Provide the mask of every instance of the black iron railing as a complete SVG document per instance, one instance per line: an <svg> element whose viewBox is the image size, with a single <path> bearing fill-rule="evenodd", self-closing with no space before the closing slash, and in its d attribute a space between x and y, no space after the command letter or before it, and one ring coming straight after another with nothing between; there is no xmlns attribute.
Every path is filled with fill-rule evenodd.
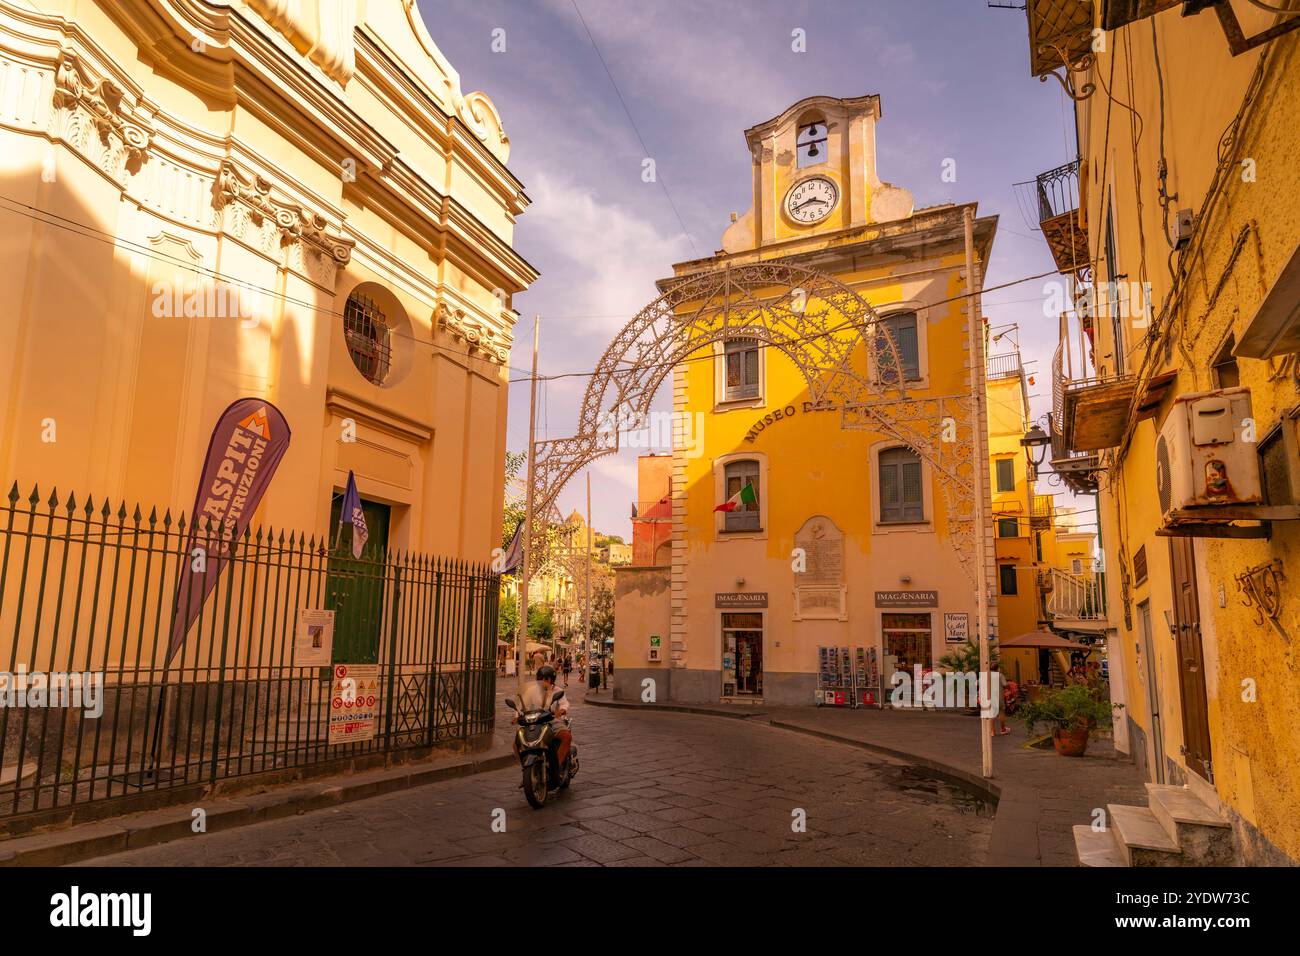
<svg viewBox="0 0 1300 956"><path fill-rule="evenodd" d="M1036 189L1039 211L1039 222L1045 222L1078 208L1078 182L1079 164L1077 160L1040 174L1036 178Z"/></svg>
<svg viewBox="0 0 1300 956"><path fill-rule="evenodd" d="M218 578L173 659L167 657L181 567L205 548L215 555L219 542L201 519L193 537L185 519L56 494L20 496L16 483L0 508L0 821L88 803L119 800L145 791L213 784L223 779L329 763L465 740L491 731L494 713L498 577L479 565L403 552L350 554L332 550L330 535L318 537L267 529L251 530L226 546L226 559L206 566ZM333 661L377 667L376 718L349 742L328 742L334 667L295 664L295 635L301 610L334 610Z"/></svg>

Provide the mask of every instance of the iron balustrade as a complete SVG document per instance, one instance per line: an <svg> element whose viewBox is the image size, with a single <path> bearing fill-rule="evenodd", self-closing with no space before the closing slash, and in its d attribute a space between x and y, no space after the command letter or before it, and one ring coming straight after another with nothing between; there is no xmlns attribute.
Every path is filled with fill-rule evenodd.
<svg viewBox="0 0 1300 956"><path fill-rule="evenodd" d="M1076 160L1040 174L1035 179L1040 224L1048 221L1078 208L1078 184L1079 162Z"/></svg>
<svg viewBox="0 0 1300 956"><path fill-rule="evenodd" d="M202 519L193 537L184 517L56 494L21 496L16 482L0 509L0 673L9 677L0 699L0 823L95 802L119 802L142 792L201 786L260 773L358 761L382 762L387 754L459 742L491 732L494 716L499 577L479 564L406 552L353 555L331 550L330 536L252 528L218 553L219 537ZM328 739L332 668L294 666L294 641L298 611L305 609L335 609L334 661L377 664L379 696L372 739L330 745ZM194 542L221 558L217 581L174 659L166 660L181 563L194 560ZM19 705L11 693L26 674L97 674L102 683L99 716L83 707Z"/></svg>

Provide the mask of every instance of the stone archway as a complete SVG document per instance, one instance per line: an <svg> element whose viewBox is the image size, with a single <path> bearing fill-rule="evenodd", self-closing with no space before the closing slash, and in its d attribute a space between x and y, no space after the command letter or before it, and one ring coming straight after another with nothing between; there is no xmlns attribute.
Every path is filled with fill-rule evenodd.
<svg viewBox="0 0 1300 956"><path fill-rule="evenodd" d="M615 336L590 377L575 436L538 442L533 482L535 512L547 513L568 481L598 458L619 451L619 431L644 427L656 391L675 366L714 343L741 336L780 351L798 367L814 401L835 404L844 428L872 430L908 445L929 464L944 488L949 532L969 574L974 563L974 517L971 396L909 396L894 340L872 306L844 282L815 270L783 263L758 263L716 270L672 281L666 292L643 309ZM860 344L867 350L866 373L853 366Z"/></svg>

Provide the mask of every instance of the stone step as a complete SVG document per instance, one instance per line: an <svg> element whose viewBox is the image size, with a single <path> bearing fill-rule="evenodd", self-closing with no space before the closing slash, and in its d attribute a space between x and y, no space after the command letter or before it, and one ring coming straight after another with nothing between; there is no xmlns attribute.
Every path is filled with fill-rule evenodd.
<svg viewBox="0 0 1300 956"><path fill-rule="evenodd" d="M1094 831L1090 825L1076 825L1072 827L1076 848L1076 852L1081 866L1090 867L1126 867L1124 859L1112 835L1106 831Z"/></svg>
<svg viewBox="0 0 1300 956"><path fill-rule="evenodd" d="M1184 861L1179 846L1163 827L1149 808L1110 804L1107 807L1108 825L1116 846L1128 867L1155 867L1182 866Z"/></svg>
<svg viewBox="0 0 1300 956"><path fill-rule="evenodd" d="M1235 847L1231 826L1216 810L1210 807L1188 788L1170 785L1147 783L1149 807L1165 831L1177 844L1190 863L1197 865L1229 865L1233 859Z"/></svg>

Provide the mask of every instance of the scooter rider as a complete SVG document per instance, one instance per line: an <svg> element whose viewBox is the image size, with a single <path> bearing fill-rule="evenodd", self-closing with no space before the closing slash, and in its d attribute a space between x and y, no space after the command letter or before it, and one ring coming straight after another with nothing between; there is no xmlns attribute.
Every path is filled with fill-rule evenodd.
<svg viewBox="0 0 1300 956"><path fill-rule="evenodd" d="M549 709L561 720L555 725L554 730L558 742L557 763L562 766L568 756L572 740L572 733L567 720L569 705L567 695L557 700L552 699L555 690L556 672L552 666L544 665L538 669L536 676L537 683L530 685L525 689L520 705L519 713ZM515 754L518 758L518 742L517 737L514 743Z"/></svg>

